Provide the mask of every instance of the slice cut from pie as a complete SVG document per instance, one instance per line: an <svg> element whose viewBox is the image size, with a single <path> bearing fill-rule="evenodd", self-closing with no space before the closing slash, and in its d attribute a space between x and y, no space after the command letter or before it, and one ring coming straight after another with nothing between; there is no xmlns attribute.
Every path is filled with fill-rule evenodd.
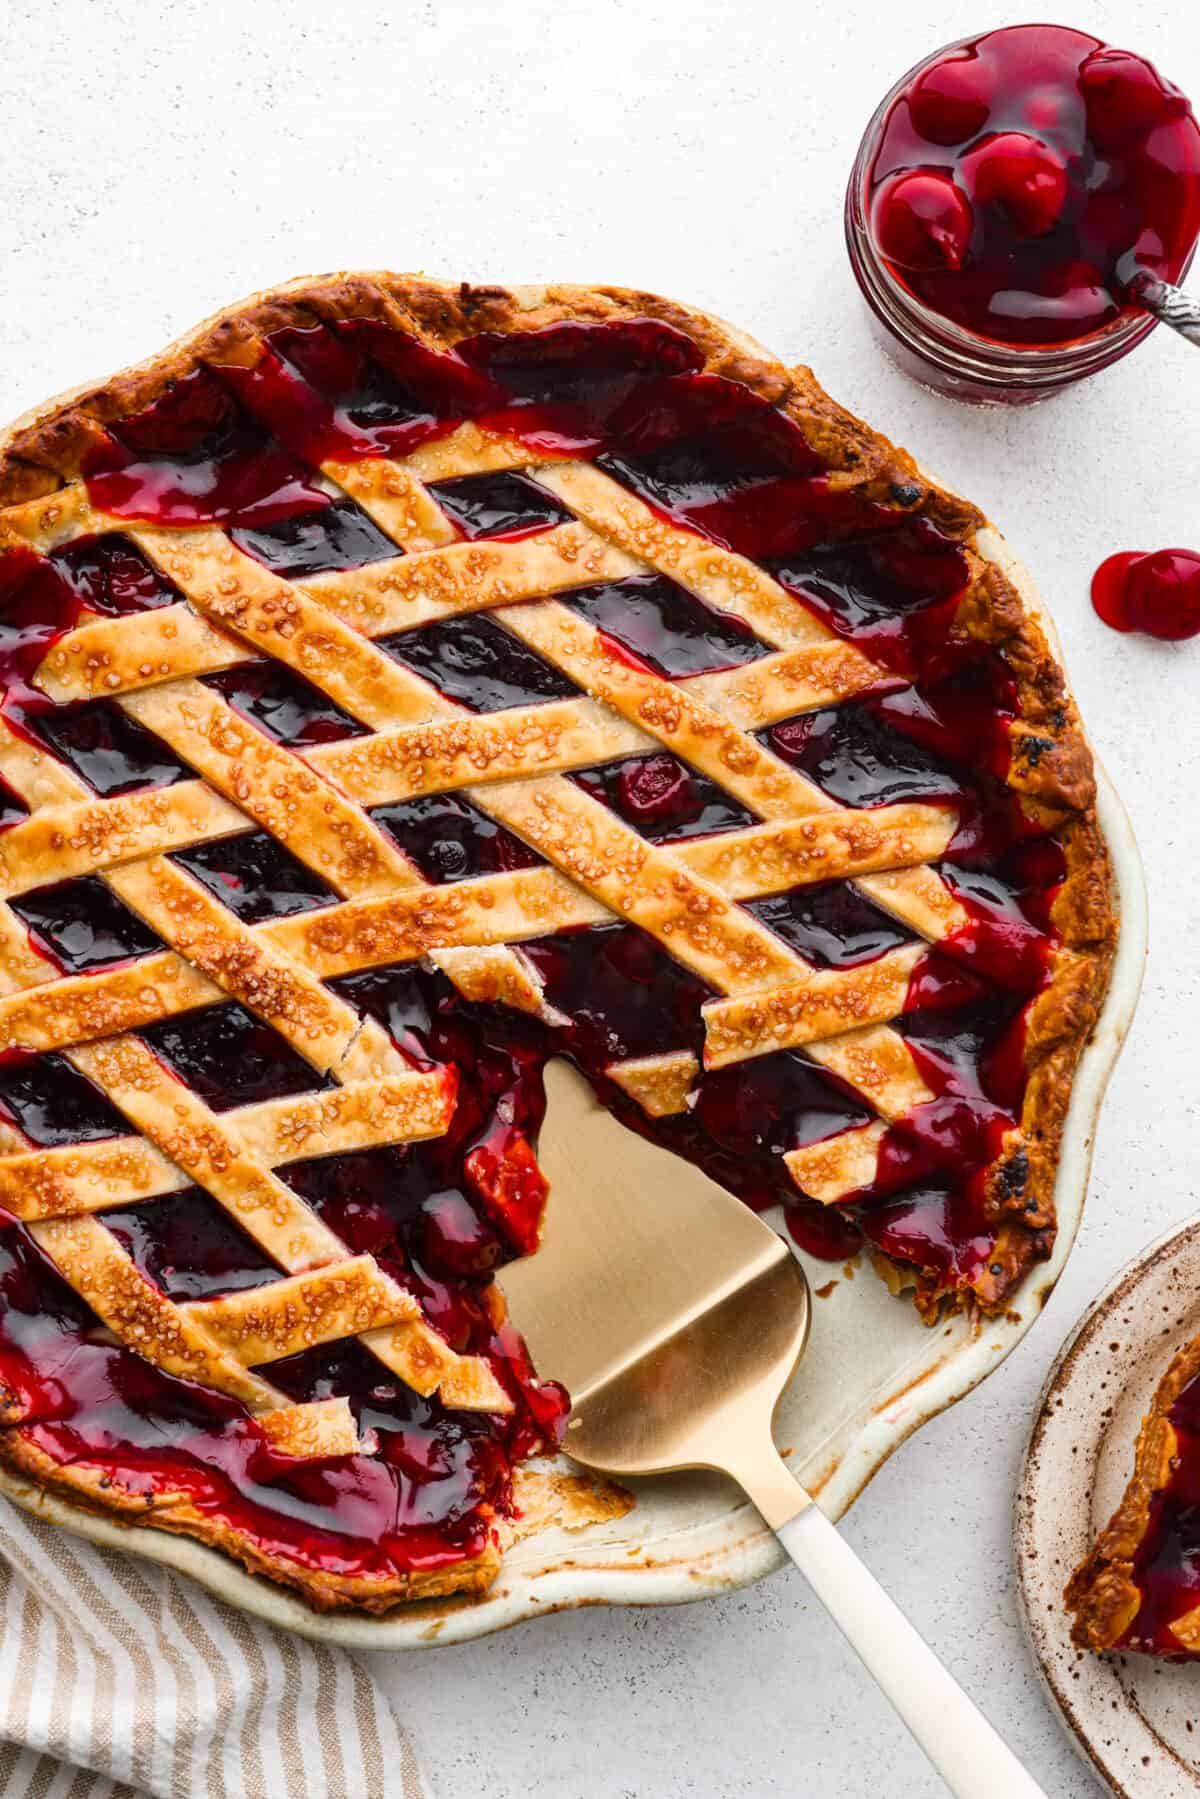
<svg viewBox="0 0 1200 1799"><path fill-rule="evenodd" d="M1066 1602L1073 1617L1072 1636L1078 1647L1094 1650L1120 1649L1174 1657L1200 1656L1200 1337L1178 1352L1160 1383L1137 1436L1133 1473L1119 1506L1066 1589Z"/></svg>
<svg viewBox="0 0 1200 1799"><path fill-rule="evenodd" d="M487 1584L518 1461L558 1440L567 1399L532 1369L493 1280L506 1259L535 1252L546 1190L535 1156L546 1058L573 1057L617 1116L703 1166L757 1208L782 1201L788 1230L810 1251L841 1259L865 1246L930 1319L946 1305L998 1310L1053 1242L1056 1157L1076 1062L1103 995L1115 927L1089 753L1060 671L1000 544L978 513L793 371L706 314L623 290L471 288L379 274L301 282L232 310L149 363L23 421L0 446L0 1458L81 1504L205 1539L324 1605L385 1609L406 1596Z"/></svg>

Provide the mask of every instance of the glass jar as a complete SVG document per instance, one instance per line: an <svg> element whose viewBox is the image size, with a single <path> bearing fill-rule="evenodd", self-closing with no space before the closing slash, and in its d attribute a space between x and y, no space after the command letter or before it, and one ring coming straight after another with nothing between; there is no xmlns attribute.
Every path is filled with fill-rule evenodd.
<svg viewBox="0 0 1200 1799"><path fill-rule="evenodd" d="M886 352L910 376L941 394L970 403L1031 404L1109 366L1127 354L1154 329L1156 321L1146 313L1130 307L1109 323L1082 337L1045 345L1006 342L976 334L924 304L895 274L879 251L870 223L870 186L874 164L893 105L925 71L957 51L969 50L972 40L961 40L932 53L903 76L885 97L867 126L849 179L845 205L845 231L851 265Z"/></svg>

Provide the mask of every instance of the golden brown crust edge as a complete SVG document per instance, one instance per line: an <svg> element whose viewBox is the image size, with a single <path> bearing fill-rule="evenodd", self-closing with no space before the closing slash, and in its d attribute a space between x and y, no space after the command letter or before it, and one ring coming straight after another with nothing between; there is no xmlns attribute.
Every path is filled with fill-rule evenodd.
<svg viewBox="0 0 1200 1799"><path fill-rule="evenodd" d="M740 381L794 418L839 482L933 523L965 545L974 572L957 619L958 628L999 651L1013 674L1020 706L1009 783L1031 806L1066 815L1056 827L1067 861L1067 879L1055 903L1054 922L1062 939L1050 982L1032 1008L1026 1047L1029 1078L1020 1126L989 1176L989 1195L999 1227L994 1257L975 1285L975 1298L985 1311L1002 1310L1030 1265L1048 1255L1054 1239L1054 1181L1076 1063L1099 1015L1115 947L1116 921L1107 853L1096 819L1093 759L1060 667L1013 577L976 544L986 522L975 506L923 477L912 458L830 399L806 368L789 369L721 321L656 295L610 287L549 286L535 289L443 284L418 276L381 273L301 279L224 311L169 348L133 369L36 411L0 436L0 507L45 494L74 477L104 424L149 405L167 386L207 360L237 361L259 335L286 326L364 316L413 333L436 349L482 331L518 332L570 321L654 318L685 331L706 355L705 371ZM266 1561L249 1542L178 1503L155 1509L154 1524L217 1544L246 1565L299 1588L317 1609L349 1604L379 1612L407 1598L454 1590L479 1591L495 1576L496 1556L412 1580L403 1590L351 1592L370 1583L342 1581ZM95 1510L127 1516L130 1502L45 1459L48 1466L34 1478ZM0 1442L0 1459L27 1472L31 1446L10 1430ZM932 1316L943 1298L933 1278L918 1281L917 1304ZM132 1504L145 1519L145 1501Z"/></svg>
<svg viewBox="0 0 1200 1799"><path fill-rule="evenodd" d="M1148 1529L1152 1500L1170 1479L1177 1440L1168 1414L1182 1391L1200 1372L1200 1336L1178 1352L1156 1389L1150 1408L1141 1421L1135 1448L1134 1470L1120 1502L1086 1559L1073 1574L1063 1594L1068 1609L1073 1615L1072 1639L1078 1647L1097 1651L1112 1648L1126 1633L1139 1610L1141 1593L1132 1576L1135 1558Z"/></svg>
<svg viewBox="0 0 1200 1799"><path fill-rule="evenodd" d="M422 277L382 273L333 275L296 281L227 309L142 364L27 415L0 438L0 507L43 494L78 474L82 459L95 440L96 429L149 405L168 385L207 361L235 362L250 341L279 327L365 317L415 334L436 349L477 333L535 330L554 323L651 317L688 333L705 353L707 370L745 383L773 403L784 405L806 424L815 450L857 484L865 476L881 498L892 483L904 489L917 483L911 460L830 400L805 369L790 371L720 321L656 295L616 288L562 285L533 289L443 284ZM940 497L949 518L972 516L973 508L947 494Z"/></svg>
<svg viewBox="0 0 1200 1799"><path fill-rule="evenodd" d="M195 1507L185 1493L164 1493L148 1497L129 1490L97 1468L57 1462L16 1429L0 1431L0 1464L73 1506L123 1525L148 1527L188 1537L219 1550L254 1573L296 1590L316 1612L351 1609L379 1615L412 1600L482 1593L493 1582L501 1562L496 1542L489 1540L482 1554L433 1570L416 1570L400 1575L373 1577L340 1575L312 1568L277 1553L266 1554L253 1537Z"/></svg>

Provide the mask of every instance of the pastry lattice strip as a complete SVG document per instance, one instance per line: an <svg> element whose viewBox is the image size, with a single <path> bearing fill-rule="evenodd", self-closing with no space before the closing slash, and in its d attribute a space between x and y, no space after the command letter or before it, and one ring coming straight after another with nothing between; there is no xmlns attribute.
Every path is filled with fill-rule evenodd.
<svg viewBox="0 0 1200 1799"><path fill-rule="evenodd" d="M236 551L220 532L140 533L143 548L157 549L161 565L198 605L214 605L213 594L222 581L236 588L244 576L250 585L249 610L242 594L232 604L221 598L218 603L239 627L252 631L263 648L287 661L367 724L382 706L390 719L419 711L424 719L465 714L418 677L382 656L359 673L368 691L349 692L344 672L334 679L320 663L328 644L321 632L328 621L323 614L315 618L299 596L318 594L325 603L338 597L328 584L335 580L344 590L347 581L382 569L408 569L413 564L430 565L450 552L428 552L336 577L316 577L296 588L265 575L260 565ZM623 737L610 726L607 737L600 731L588 758L599 761L612 754L665 743L706 772L711 772L731 793L761 815L774 813L792 817L802 810L840 810L824 794L761 749L748 735L747 727L767 722L802 704L818 705L853 690L853 683L839 677L832 694L805 679L801 693L792 686L795 656L800 655L810 669L812 656L829 649L838 660L849 655L877 682L880 672L853 651L832 641L785 653L790 665L786 680L760 663L726 675L694 677L694 685L710 704L698 717L699 731L684 732L659 728L647 732L627 717L630 734ZM160 672L144 648L137 667L130 666L136 627L142 625L142 617L85 626L62 641L48 658L40 677L55 698L78 697L81 693L123 692L153 679ZM964 915L936 877L917 874L914 879L866 888L882 903L927 937L938 936L962 923ZM573 633L587 656L589 627L549 602L501 610L500 619L579 679L578 657L570 668L566 654L555 657L547 634L554 634L560 651ZM500 729L493 714L490 721L475 719L465 727L469 755L474 750L483 766L490 734L493 743ZM282 647L275 633L279 612L286 608L290 619L293 602L308 619L307 634L299 644L293 637ZM776 590L771 604L777 611L786 606L807 622L795 634L806 637L822 630L802 607L760 571L754 571ZM543 541L542 537L515 544L458 544L451 547L477 558L482 555L502 558ZM704 740L705 731L727 721L711 717L714 706L720 709L727 690L729 707L740 716L715 751ZM190 618L182 606L147 615L151 621L163 620L175 640L183 630L183 620L167 619L167 613L178 612ZM591 580L604 561L593 558L576 565L572 578L575 584ZM673 683L650 677L658 692L677 700L693 683ZM159 687L160 701L154 709L154 723L169 716L175 696ZM380 631L393 628L399 621L391 613L382 621L359 616L355 622ZM477 599L478 568L463 561L469 593ZM622 677L623 693L614 697L625 700L627 712L635 711L639 695L629 693L630 682ZM523 591L519 582L512 579L505 568L504 579L495 583L506 594ZM194 582L196 557L209 572L198 589ZM220 662L210 656L200 665L205 669L231 665L228 656ZM721 572L721 598L728 598L729 577ZM485 810L493 810L486 795L471 794ZM712 554L741 565L743 560L715 550ZM356 743L342 752L352 759L362 748ZM43 530L59 531L62 522L57 517ZM437 791L437 782L427 780L421 791ZM532 765L538 766L537 745L530 745ZM421 620L401 614L399 620L411 626ZM170 669L179 668L177 640ZM431 584L441 590L449 583L441 576ZM611 661L606 670L610 688L615 678ZM224 576L211 572L224 558ZM444 785L462 784L457 772ZM638 679L634 671L626 671L636 686ZM462 586L462 575L448 585ZM122 656L122 639L131 647ZM597 633L590 631L590 643L594 646ZM556 728L562 720L556 717L549 728ZM329 746L336 755L344 746Z"/></svg>
<svg viewBox="0 0 1200 1799"><path fill-rule="evenodd" d="M804 1035L807 1038L811 1038L811 1031L806 1031L806 1033L802 1033L801 1038L795 1038L795 1040L804 1040ZM792 803L794 809L797 803L795 800L795 795L790 795L790 800ZM835 1018L835 1024L837 1024L837 1013L832 1017ZM166 694L162 694L162 698L166 699L167 698ZM853 986L853 982L851 982L851 986ZM799 966L803 966L800 963Z"/></svg>
<svg viewBox="0 0 1200 1799"><path fill-rule="evenodd" d="M26 530L43 537L48 532L56 539L101 525L106 528L124 529L135 538L179 585L195 604L206 610L211 610L221 622L215 628L181 607L164 608L163 613L146 615L138 620L110 621L97 625L84 627L61 645L49 660L54 666L46 669L46 686L60 697L66 697L68 690L56 676L55 668L69 667L73 657L76 674L85 669L92 691L109 692L142 686L167 671L173 673L180 668L178 639L186 620L191 621L184 629L184 665L196 669L229 666L251 652L244 651L222 631L222 624L231 623L252 641L278 655L280 645L277 636L272 642L272 633L277 632L282 622L290 626L290 636L300 635L301 641L294 646L297 654L281 657L311 678L316 674L316 683L363 721L379 724L381 711L388 720L417 714L427 716L430 711L455 713L460 710L437 695L440 705L433 707L430 703L435 691L386 659L374 659L361 637L346 634L331 623L325 606L317 616L311 612L306 600L317 592L327 605L331 601L342 610L361 610L364 604L362 595L354 592L352 583L362 580L363 571L356 571L352 577L317 578L301 587L290 588L273 577L266 576L259 566L240 556L220 532L169 533L125 527L107 519L99 520L90 511L77 490L68 490L68 497L54 496L54 503L42 502L23 510L27 515L40 510L39 518L25 520ZM808 802L814 807L835 810L827 799L781 765L766 757L746 734L746 727L754 717L757 703L759 718L764 722L798 708L796 680L801 682L800 691L813 703L824 703L831 695L813 682L814 663L823 656L837 670L835 690L839 697L847 690L853 691L856 679L863 686L876 680L878 672L854 652L830 639L812 617L767 576L750 564L708 545L693 534L662 526L642 505L596 470L576 467L551 471L540 469L532 471L561 494L574 499L577 509L588 511L594 521L597 517L610 533L632 539L631 548L648 557L653 566L665 566L670 573L708 602L721 605L724 609L751 613L754 627L766 640L787 646L779 651L776 657L764 660L778 665L765 671L761 663L748 669L732 671L734 679L728 681L730 708L738 716L736 725L730 721L723 743L716 751L719 762L721 747L727 748L732 739L741 757L728 758L716 771L728 788L762 814L778 809L793 814L802 808L796 792L800 785L808 789ZM513 594L525 591L520 584L521 577L540 594L559 586L575 584L605 575L624 573L645 566L642 560L633 561L627 566L622 565L620 558L624 551L614 551L607 538L601 538L598 543L570 526L562 527L559 533L548 532L523 544L482 546L454 544L440 550L431 550L424 547L439 540L445 545L452 530L448 524L441 528L436 525L437 510L432 498L421 487L416 471L412 469L398 469L398 464L373 465L371 475L376 489L400 488L399 507L409 509L404 512L404 519L419 518L421 544L409 546L417 552L390 564L378 565L369 571L371 591L365 602L372 618L354 617L354 625L378 632L394 628L397 622L394 616L379 604L379 593L386 592L389 579L394 593L396 576L401 575L401 584L407 583L406 596L410 603L403 623L409 624L423 622L426 617L444 616L446 611L462 609L455 601L463 588L462 574L469 565L470 579L468 583L474 602L482 595L483 601L504 599L507 609L500 614L503 623L524 637L533 626L534 640L546 654L547 632L556 633L559 640L566 638L569 652L570 638L587 634L587 627L580 631L581 622L549 602L541 601L532 606L512 607ZM789 952L781 955L775 947L766 947L771 934L742 928L739 941L732 946L740 956L747 977L734 983L728 981L717 983L727 990L732 983L736 990L753 992L756 983L761 983L764 973L778 987L785 989L802 989L812 977L803 961ZM950 914L951 924L942 923L941 929L952 928L953 915L960 911L953 902L945 903L949 898L943 885L933 877L932 881L918 882L912 895L893 878L889 892L893 909L903 914L905 907L911 912L915 897L918 913L924 910L927 935L941 934L940 930L927 928L931 917L937 926L936 913ZM164 672L162 663L156 667L153 658L154 647L143 631L139 645L141 660L133 667L120 672L120 655L113 659L113 644L121 635L129 636L132 649L132 635L126 628L136 622L140 627L149 622L171 632L175 640ZM688 746L680 743L678 730L668 735L660 730L652 734L659 741L666 742L707 773L713 768L713 757L702 752L713 747L700 741L698 754L696 732ZM487 445L481 432L474 435L483 445L485 454L475 459L475 467L481 461L487 466L520 466L528 463L528 450L521 450L519 465L508 459L513 451L506 446ZM148 687L143 698L149 709L159 712L164 701L169 708L176 704L177 696L170 690L179 686L178 682L172 681L165 687ZM239 592L236 603L232 608L224 604L219 592L222 581L230 585L229 564L235 557L239 565L231 583L235 589L240 589L242 576L246 578L252 591L248 596ZM623 708L626 714L625 723L635 732L631 747L639 747L638 738L646 742L640 728L643 695L634 695L630 705ZM692 685L699 689L704 682L704 699L720 703L722 676L696 678ZM381 510L379 502L369 508L379 521L386 516L385 528L396 531L398 513L394 493L387 499L392 511ZM520 830L522 819L526 828L521 832L545 852L547 845L538 842L529 824L529 796L524 794L515 801L519 811L523 800L524 810L520 820L514 820ZM729 763L738 759L750 765L752 791L748 791L745 779L731 780ZM802 1023L792 1023L789 1042L813 1041L813 1031ZM448 444L441 447L441 468L453 467L455 472L465 472L463 457L447 461L452 452ZM575 820L582 798L577 789L570 788L570 801L564 815L568 825ZM306 647L319 640L325 657L319 670L313 666L311 655L306 656ZM578 564L582 554L583 564L560 574L554 571L547 572L547 555L554 561ZM197 589L195 570L197 564L208 571L209 586ZM496 805L488 803L489 795L472 791L472 798L480 800L485 809L497 815ZM711 723L713 712L701 699L700 726ZM840 1017L836 1000L828 1009L832 1017L834 1031L844 1019ZM468 735L483 725L496 729L494 716L490 721L473 721L467 729ZM658 689L674 690L676 697L683 683L656 682ZM568 702L578 712L581 706L595 708L591 700ZM777 785L781 783L786 792L772 797L770 789L773 780ZM782 1045L777 1035L764 1044L771 1049ZM395 884L395 870L387 869L387 886ZM519 570L505 565L513 562L512 551L518 552ZM930 896L940 888L941 903L930 903ZM729 850L723 840L715 840L728 860ZM125 702L133 711L137 702L132 693ZM810 1021L814 1015L813 1007L801 1008ZM568 670L578 680L581 674L577 665ZM197 660L195 650L201 643L205 653ZM359 743L348 746L350 754L362 749ZM611 705L613 694L607 690L602 697ZM543 795L547 783L541 779L537 784ZM185 746L179 746L186 758L193 760ZM530 782L514 783L514 788L529 787ZM180 618L170 619L163 616L172 613L183 614ZM188 662L189 645L188 632L192 634L190 642L192 661ZM694 712L686 722L694 724L697 718ZM503 804L505 796L501 793L502 807L498 814L504 817ZM211 698L206 696L205 704L212 710ZM927 850L925 855L913 859L923 861L931 852ZM594 802L585 802L583 807L584 813ZM349 595L338 589L339 582L342 590L352 587ZM464 564L464 571L456 571L458 563ZM214 603L213 588L218 590L218 598ZM589 762L598 759L594 753L588 756ZM562 654L556 659L562 667L564 658ZM497 555L502 565L496 573ZM326 666L326 662L333 663L332 673ZM202 771L212 779L210 768ZM847 669L847 662L860 667ZM365 500L366 494L360 490L359 498ZM592 632L593 655L596 635ZM233 822L226 817L226 829ZM402 755L405 746L396 746ZM614 531L614 515L619 528ZM491 570L491 586L486 577ZM587 725L586 715L582 721L574 721ZM496 794L494 789L490 797L494 802ZM334 882L344 890L345 883ZM636 834L628 833L639 844ZM635 921L645 924L644 916ZM397 692L398 685L404 689L402 694ZM344 746L329 746L336 751ZM330 470L335 476L342 471ZM376 740L367 739L368 746ZM328 655L332 643L333 655ZM852 988L853 980L845 984ZM464 459L470 464L471 455ZM606 753L602 748L599 759ZM653 533L647 526L653 524Z"/></svg>
<svg viewBox="0 0 1200 1799"><path fill-rule="evenodd" d="M270 1301L296 1320L291 1352L340 1335L359 1334L375 1355L410 1385L466 1409L509 1410L511 1404L484 1360L458 1355L427 1325L416 1302L367 1258L355 1258L303 1201L272 1172L270 1153L281 1163L311 1152L314 1131L324 1152L442 1134L450 1122L454 1094L445 1077L413 1074L382 1029L327 993L316 979L273 951L258 961L246 956L246 928L171 862L157 857L111 871L103 878L165 936L207 926L212 953L235 951L236 974L219 984L197 975L217 1000L232 993L254 1006L255 982L273 981L273 1025L311 1062L344 1083L332 1091L222 1115L214 1113L135 1037L119 1034L66 1046L68 1058L144 1135L70 1148L67 1153L21 1148L0 1159L2 1204L29 1224L41 1248L114 1334L169 1372L193 1378L274 1415L292 1402L248 1368L261 1335L247 1334L245 1358L214 1338L200 1311L176 1305L144 1278L126 1251L93 1213L131 1198L148 1198L196 1182L292 1277L293 1287L272 1283ZM84 789L78 778L10 733L4 771L17 793L53 788L62 797ZM328 1270L352 1265L340 1309L305 1304L314 1292L328 1294ZM46 981L47 963L6 970L9 979L45 998L58 984ZM326 1429L288 1437L329 1455ZM181 971L197 976L196 964L176 956Z"/></svg>

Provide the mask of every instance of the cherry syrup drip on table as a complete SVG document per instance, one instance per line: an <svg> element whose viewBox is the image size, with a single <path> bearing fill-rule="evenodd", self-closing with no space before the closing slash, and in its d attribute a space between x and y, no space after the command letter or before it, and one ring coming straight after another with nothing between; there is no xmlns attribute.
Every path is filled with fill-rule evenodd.
<svg viewBox="0 0 1200 1799"><path fill-rule="evenodd" d="M1180 641L1200 635L1200 554L1182 549L1166 549L1147 553L1122 552L1105 559L1092 578L1091 595L1094 609L1104 622L1119 632L1140 632L1167 641Z"/></svg>
<svg viewBox="0 0 1200 1799"><path fill-rule="evenodd" d="M1033 348L1065 344L1111 325L1130 309L1125 286L1141 268L1171 282L1179 280L1200 231L1200 130L1186 98L1145 60L1076 31L1047 24L1005 28L948 50L921 67L890 107L869 172L870 226L877 248L897 279L931 310L980 337Z"/></svg>
<svg viewBox="0 0 1200 1799"><path fill-rule="evenodd" d="M373 1254L459 1352L487 1355L515 1403L511 1419L479 1419L415 1397L353 1342L273 1363L270 1377L297 1400L345 1393L378 1453L305 1464L277 1454L238 1405L166 1377L106 1340L19 1224L0 1230L0 1379L26 1403L34 1439L57 1459L87 1460L152 1489L173 1490L311 1564L345 1571L428 1566L483 1546L491 1509L507 1505L512 1461L560 1436L566 1398L537 1376L495 1302L494 1271L534 1247L546 1189L535 1158L547 1057L570 1055L623 1122L697 1162L756 1208L782 1201L793 1236L816 1254L843 1257L872 1242L951 1290L973 1280L995 1240L979 1184L1023 1101L1023 1016L1046 979L1062 854L1005 787L1015 692L1002 659L952 631L968 568L960 547L903 510L916 496L899 488L888 504L834 488L796 423L733 381L700 374L701 352L678 330L647 320L475 338L436 354L374 323L277 331L259 365L204 368L110 431L87 477L93 503L118 517L221 525L244 551L289 579L391 558L398 551L350 500L333 500L314 474L321 463L405 453L471 422L526 440L531 458L587 455L658 514L763 561L813 615L880 665L879 682L847 703L784 720L759 733L764 746L838 803L866 808L910 801L946 807L955 827L941 867L967 922L916 964L899 1030L933 1098L885 1131L877 1182L838 1205L820 1206L795 1190L781 1157L789 1150L873 1122L856 1092L797 1050L702 1074L687 1112L652 1121L610 1076L615 1061L704 1047L702 1006L716 995L637 926L612 922L523 944L556 1022L466 1002L442 974L411 966L365 971L331 983L343 999L379 1020L414 1066L455 1070L457 1103L449 1133L431 1142L291 1164L280 1172L353 1251ZM171 785L190 771L112 700L53 707L30 681L55 637L85 618L172 604L179 596L138 552L114 535L0 564L0 639L7 717L102 796ZM676 679L740 666L770 652L738 619L706 607L662 575L640 575L563 594L563 603L601 630L612 654ZM279 1271L207 1195L191 1188L103 1215L146 1276L181 1301L268 1282ZM271 1028L231 1001L167 1020L142 1033L165 1066L218 1112L310 1089L321 1081ZM382 649L476 712L549 703L576 689L491 617L452 617L381 640ZM648 840L667 843L751 826L749 811L664 750L626 758L570 777ZM539 864L541 857L461 794L435 794L374 810L375 820L434 884ZM23 894L13 906L51 968L82 975L151 953L155 935L94 876ZM757 919L816 967L850 968L914 941L910 931L847 882L826 882L747 902ZM248 924L337 903L326 883L260 830L178 852L178 862ZM0 1068L0 1114L32 1144L121 1136L127 1128L101 1093L58 1056ZM363 729L309 683L262 661L206 678L255 729L298 749ZM489 473L436 484L434 493L464 539L516 539L563 524L562 506L528 476ZM26 815L14 794L0 824Z"/></svg>

